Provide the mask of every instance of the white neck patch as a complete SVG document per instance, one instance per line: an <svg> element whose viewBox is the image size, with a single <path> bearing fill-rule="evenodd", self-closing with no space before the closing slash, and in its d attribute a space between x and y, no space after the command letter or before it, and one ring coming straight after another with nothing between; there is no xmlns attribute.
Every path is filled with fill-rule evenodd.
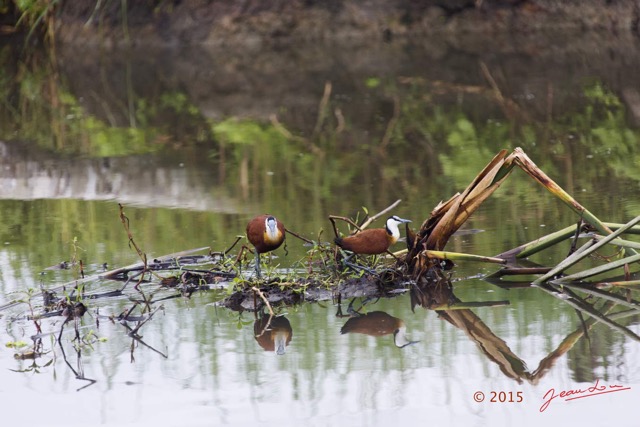
<svg viewBox="0 0 640 427"><path fill-rule="evenodd" d="M399 239L400 236L400 232L398 226L399 223L395 220L393 218L389 218L386 223L386 227L387 229L391 234L391 235L394 239L395 240Z"/></svg>
<svg viewBox="0 0 640 427"><path fill-rule="evenodd" d="M268 217L265 221L265 233L269 241L277 240L279 236L280 232L277 226L277 222L275 218L273 217Z"/></svg>

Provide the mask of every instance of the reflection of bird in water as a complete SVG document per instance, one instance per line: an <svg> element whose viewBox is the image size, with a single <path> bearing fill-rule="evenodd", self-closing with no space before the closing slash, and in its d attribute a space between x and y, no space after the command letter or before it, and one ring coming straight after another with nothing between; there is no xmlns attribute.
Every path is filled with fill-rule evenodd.
<svg viewBox="0 0 640 427"><path fill-rule="evenodd" d="M352 333L359 333L377 337L394 334L394 342L397 347L402 348L408 345L416 343L418 341L410 341L406 335L406 326L402 320L381 311L374 311L369 313L355 316L348 319L341 329L341 334Z"/></svg>
<svg viewBox="0 0 640 427"><path fill-rule="evenodd" d="M248 224L246 228L246 232L248 240L255 248L256 257L255 266L257 276L260 277L260 254L272 251L278 248L285 241L285 228L282 222L278 221L274 216L268 215L261 215L252 219Z"/></svg>
<svg viewBox="0 0 640 427"><path fill-rule="evenodd" d="M291 325L287 318L283 316L277 316L261 315L254 323L254 332L255 338L259 345L266 351L274 351L279 355L285 354L285 347L290 343L293 334Z"/></svg>
<svg viewBox="0 0 640 427"><path fill-rule="evenodd" d="M394 215L386 220L385 228L381 228L364 230L351 236L343 237L337 237L334 242L341 248L358 254L373 255L381 254L387 251L391 245L397 242L400 236L398 225L402 223L407 223L411 221L400 218Z"/></svg>

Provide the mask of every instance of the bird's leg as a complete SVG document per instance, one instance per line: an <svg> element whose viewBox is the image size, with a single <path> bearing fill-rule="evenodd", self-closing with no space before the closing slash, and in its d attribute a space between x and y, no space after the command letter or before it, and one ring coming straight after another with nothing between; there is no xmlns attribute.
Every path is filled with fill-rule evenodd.
<svg viewBox="0 0 640 427"><path fill-rule="evenodd" d="M348 306L347 311L352 317L360 316L361 315L358 311L353 308L353 305L356 299L357 298L353 298L350 302Z"/></svg>
<svg viewBox="0 0 640 427"><path fill-rule="evenodd" d="M361 310L368 304L372 301L375 300L374 304L378 302L380 298L378 295L378 297L372 296L367 296L362 300L360 308L358 311Z"/></svg>
<svg viewBox="0 0 640 427"><path fill-rule="evenodd" d="M343 259L343 264L347 267L357 272L359 271L363 271L369 274L373 275L377 275L376 271L373 269L354 263L350 262L346 259L344 261ZM349 257L350 259L353 255Z"/></svg>
<svg viewBox="0 0 640 427"><path fill-rule="evenodd" d="M256 276L259 280L261 278L260 263L260 253L256 251L255 264L255 268Z"/></svg>
<svg viewBox="0 0 640 427"><path fill-rule="evenodd" d="M357 253L351 252L345 257L345 251L339 249L338 253L341 257L340 261L343 267L347 267L351 269L356 272L363 271L372 275L376 275L377 274L375 270L358 264L350 261L355 257Z"/></svg>
<svg viewBox="0 0 640 427"><path fill-rule="evenodd" d="M342 297L341 293L338 293L337 298L337 307L336 317L340 318L347 317L351 317L353 316L349 313L345 315L342 311L342 304L341 306L342 301Z"/></svg>

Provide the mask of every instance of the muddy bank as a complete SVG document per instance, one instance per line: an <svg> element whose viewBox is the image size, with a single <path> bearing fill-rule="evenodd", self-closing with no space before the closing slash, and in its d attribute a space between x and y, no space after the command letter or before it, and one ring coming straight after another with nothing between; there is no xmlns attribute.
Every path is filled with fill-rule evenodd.
<svg viewBox="0 0 640 427"><path fill-rule="evenodd" d="M57 40L65 44L136 45L152 45L165 46L191 44L212 46L235 45L256 45L325 40L341 41L366 38L370 40L389 40L395 37L407 38L438 35L455 44L476 45L478 34L491 35L499 43L512 37L512 33L554 37L549 32L595 30L614 33L627 31L637 34L640 17L640 6L633 0L610 1L602 0L577 1L537 0L433 0L420 2L408 0L385 1L375 0L364 2L348 0L314 1L304 0L264 2L260 0L238 1L201 1L125 2L126 12L122 2L96 2L92 0L64 1L57 12L55 22Z"/></svg>

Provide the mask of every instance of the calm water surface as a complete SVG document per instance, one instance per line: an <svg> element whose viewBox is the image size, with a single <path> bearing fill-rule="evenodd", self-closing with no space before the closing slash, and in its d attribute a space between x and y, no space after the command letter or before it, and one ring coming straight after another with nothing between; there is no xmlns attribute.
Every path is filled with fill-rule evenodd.
<svg viewBox="0 0 640 427"><path fill-rule="evenodd" d="M363 206L373 213L402 198L395 213L420 225L437 203L462 190L499 149L521 146L537 164L602 220L625 223L640 213L640 135L626 95L640 86L640 78L620 52L563 54L502 51L479 53L434 49L426 42L339 49L319 47L240 53L231 61L228 53L192 51L115 53L105 56L60 51L57 58L14 59L12 46L4 46L4 102L1 107L0 305L25 298L28 289L52 288L74 280L78 272L48 268L75 257L83 260L87 275L138 262L118 216L118 203L123 203L136 241L150 257L201 247L225 250L256 213L271 212L304 237L331 241L328 214L356 216ZM72 321L56 343L63 317L51 317L42 322L45 355L34 360L18 360L13 355L28 350L35 327L24 302L0 310L0 397L6 422L36 425L357 425L557 425L580 422L592 425L634 426L634 405L640 395L640 342L598 323L583 337L579 314L564 302L534 288L505 289L482 278L498 269L490 265L462 263L450 272L455 296L465 302L509 300L509 305L451 312L450 318L412 304L409 292L365 304L362 313L383 312L405 322L407 338L417 343L398 349L391 335L340 334L348 318L339 316L336 300L277 309L289 323L291 338L282 356L263 348L256 337L254 312L237 313L216 305L227 293L225 286L153 304L160 309L140 330L143 342L131 340L124 326L103 317L125 311L140 294L129 288L123 296L85 301L89 311L78 323L82 344L77 343ZM464 227L484 231L452 238L447 249L492 256L576 222L576 215L518 170L474 215ZM547 391L585 390L595 385L628 389L569 401L557 397L541 412ZM296 266L309 249L289 238L286 250L275 251L282 272ZM551 266L569 251L567 243L535 256L530 261ZM482 62L510 102L498 101L478 63ZM89 294L115 289L117 283L92 281ZM638 314L618 321L639 335ZM154 283L142 285L146 295L159 289ZM28 345L20 350L5 345L20 342Z"/></svg>

